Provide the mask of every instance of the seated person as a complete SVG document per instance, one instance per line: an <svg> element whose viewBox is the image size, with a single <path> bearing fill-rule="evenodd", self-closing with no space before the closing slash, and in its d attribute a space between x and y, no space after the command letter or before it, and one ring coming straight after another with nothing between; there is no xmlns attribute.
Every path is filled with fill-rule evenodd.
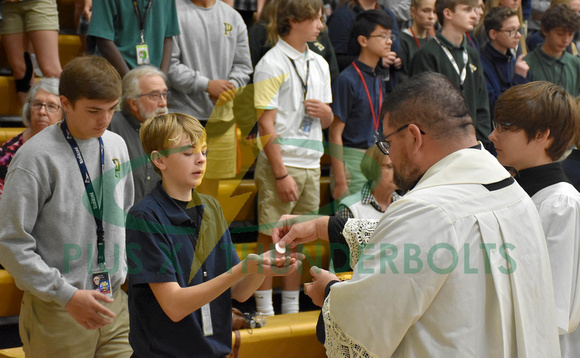
<svg viewBox="0 0 580 358"><path fill-rule="evenodd" d="M360 49L360 56L340 74L333 86L333 98L332 109L334 114L334 118L329 130L330 148L332 169L330 186L333 198L337 199L358 192L366 181L360 170L360 162L365 150L373 146L380 136L382 129L379 113L386 93L384 84L379 73L380 69L378 65L382 58L388 55L391 50L393 21L383 10L367 10L357 15L353 26L352 35L357 38L357 45Z"/></svg>
<svg viewBox="0 0 580 358"><path fill-rule="evenodd" d="M494 107L498 97L509 88L515 85L529 82L528 72L529 68L525 61L522 60L523 55L516 57L515 49L517 48L519 39L522 35L519 31L520 25L516 11L506 7L493 7L486 15L484 21L484 27L487 32L490 40L480 51L489 97L490 116L493 120Z"/></svg>
<svg viewBox="0 0 580 358"><path fill-rule="evenodd" d="M55 78L46 78L37 83L28 93L22 111L22 121L28 129L4 143L0 149L0 196L1 196L8 167L17 150L27 141L46 127L54 124L63 119L64 114L61 108L59 97L59 80Z"/></svg>
<svg viewBox="0 0 580 358"><path fill-rule="evenodd" d="M399 75L401 81L409 77L411 61L417 51L426 43L430 40L431 36L434 32L434 26L437 21L437 16L435 12L435 0L413 0L411 3L411 13L413 20L412 26L400 32L400 39L401 51L400 56L402 63L402 69Z"/></svg>
<svg viewBox="0 0 580 358"><path fill-rule="evenodd" d="M347 219L352 218L363 219L380 219L389 205L400 198L400 195L395 192L397 188L393 181L393 167L389 155L383 155L378 146L371 146L365 153L360 165L361 170L368 182L363 186L362 190L343 199L340 203L336 215Z"/></svg>
<svg viewBox="0 0 580 358"><path fill-rule="evenodd" d="M195 357L224 357L230 353L232 342L232 298L243 302L249 298L267 275L295 273L299 264L295 257L277 257L267 252L260 257L252 253L241 263L232 244L228 227L219 204L213 197L196 193L194 189L202 180L205 172L207 149L205 132L199 121L188 115L173 113L152 117L141 126L140 135L145 153L149 154L162 179L154 189L129 211L127 238L129 261L129 282L130 342L136 356L147 357L190 356L195 352ZM269 265L278 264L278 269Z"/></svg>
<svg viewBox="0 0 580 358"><path fill-rule="evenodd" d="M580 194L569 182L558 160L565 152L580 129L580 114L573 97L559 86L543 81L539 81L513 87L505 92L497 101L495 112L496 127L490 136L497 150L497 158L502 165L512 167L517 171L516 180L532 199L539 213L546 239L552 272L556 310L556 319L559 331L562 357L580 357L580 330L576 329L580 321L580 278L578 274L580 264Z"/></svg>
<svg viewBox="0 0 580 358"><path fill-rule="evenodd" d="M572 41L575 33L580 27L580 16L566 5L561 4L550 7L545 13L542 18L542 32L545 37L545 41L541 47L537 47L534 51L529 53L524 59L530 68L529 72L531 81L547 81L563 87L574 96L580 95L580 58L572 55L565 51Z"/></svg>

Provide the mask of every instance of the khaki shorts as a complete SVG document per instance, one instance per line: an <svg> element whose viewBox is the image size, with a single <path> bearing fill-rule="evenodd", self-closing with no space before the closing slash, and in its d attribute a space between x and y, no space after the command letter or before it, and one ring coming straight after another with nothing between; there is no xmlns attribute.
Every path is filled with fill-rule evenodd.
<svg viewBox="0 0 580 358"><path fill-rule="evenodd" d="M270 165L267 159L260 155L257 161L254 178L258 187L258 220L260 227L259 232L266 235L271 236L274 225L283 214L303 215L307 214L314 215L318 213L320 202L320 168L312 169L306 169L291 167L286 167L289 174L295 181L297 185L299 198L298 201L288 202L281 201L278 195L276 187L276 181Z"/></svg>
<svg viewBox="0 0 580 358"><path fill-rule="evenodd" d="M128 297L126 293L119 288L114 294L114 302L104 305L116 314L115 321L100 329L92 330L86 329L78 323L74 319L63 307L54 302L45 302L28 292L24 293L19 321L20 336L23 343L23 347L26 357L78 357L82 358L97 357L129 357L133 354L128 340L129 330Z"/></svg>
<svg viewBox="0 0 580 358"><path fill-rule="evenodd" d="M0 34L13 34L44 30L59 30L59 24L57 6L55 0L27 0L16 2L3 2L0 8L2 14L3 20L0 25Z"/></svg>

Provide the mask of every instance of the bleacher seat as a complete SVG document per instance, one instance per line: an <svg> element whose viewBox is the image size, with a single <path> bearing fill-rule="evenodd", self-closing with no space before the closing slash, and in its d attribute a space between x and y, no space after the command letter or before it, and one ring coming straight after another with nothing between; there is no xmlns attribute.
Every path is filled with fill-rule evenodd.
<svg viewBox="0 0 580 358"><path fill-rule="evenodd" d="M25 130L27 128L23 127L17 127L11 128L13 127L9 127L5 128L0 128L0 145L1 145L10 139L14 137ZM3 77L0 77L0 82L2 78Z"/></svg>

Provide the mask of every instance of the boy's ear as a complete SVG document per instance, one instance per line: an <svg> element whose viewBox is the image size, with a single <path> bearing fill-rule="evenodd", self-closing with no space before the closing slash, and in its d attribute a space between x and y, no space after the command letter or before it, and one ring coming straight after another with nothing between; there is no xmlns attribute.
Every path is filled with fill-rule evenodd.
<svg viewBox="0 0 580 358"><path fill-rule="evenodd" d="M157 151L153 151L150 155L150 159L153 164L160 170L164 170L166 166L164 162L164 156L160 153Z"/></svg>
<svg viewBox="0 0 580 358"><path fill-rule="evenodd" d="M550 133L550 129L546 129L545 131L538 131L536 135L535 139L541 142L543 141L547 141L549 139Z"/></svg>
<svg viewBox="0 0 580 358"><path fill-rule="evenodd" d="M443 11L443 15L445 19L451 19L454 13L455 12L448 8L445 8Z"/></svg>
<svg viewBox="0 0 580 358"><path fill-rule="evenodd" d="M497 36L497 31L493 29L490 29L488 33L488 37L492 40L496 40Z"/></svg>
<svg viewBox="0 0 580 358"><path fill-rule="evenodd" d="M357 38L357 40L361 48L366 47L367 45L368 38L362 35L359 35Z"/></svg>

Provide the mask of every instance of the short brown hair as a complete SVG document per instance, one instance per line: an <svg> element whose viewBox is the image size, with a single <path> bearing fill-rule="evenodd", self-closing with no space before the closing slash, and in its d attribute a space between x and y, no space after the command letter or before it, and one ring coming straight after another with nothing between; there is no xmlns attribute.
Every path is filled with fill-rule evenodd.
<svg viewBox="0 0 580 358"><path fill-rule="evenodd" d="M449 9L454 12L458 4L459 5L468 5L474 7L478 6L477 0L437 0L435 6L435 10L439 21L442 26L444 25L444 17L443 13L445 9Z"/></svg>
<svg viewBox="0 0 580 358"><path fill-rule="evenodd" d="M140 132L140 137L144 153L150 156L153 151L157 151L161 152L170 149L180 142L184 133L188 135L193 145L194 144L206 139L206 134L204 128L198 120L190 115L179 113L169 113L167 114L157 115L148 119L141 125ZM157 167L153 166L159 174L161 174Z"/></svg>
<svg viewBox="0 0 580 358"><path fill-rule="evenodd" d="M547 154L554 161L559 159L569 147L580 127L580 114L574 98L564 88L542 80L521 85L515 86L507 90L496 102L494 118L497 123L506 122L510 124L509 130L523 129L529 141L535 138L537 134L550 130L549 138L553 138L553 144L545 150Z"/></svg>
<svg viewBox="0 0 580 358"><path fill-rule="evenodd" d="M576 32L580 27L580 16L567 5L561 4L551 6L546 10L542 16L541 21L541 25L542 31L547 32L557 28L562 28L570 32Z"/></svg>
<svg viewBox="0 0 580 358"><path fill-rule="evenodd" d="M279 37L284 37L290 32L290 21L299 22L317 18L323 6L322 0L275 0L275 8L272 13L268 27L269 39L271 33L276 32Z"/></svg>
<svg viewBox="0 0 580 358"><path fill-rule="evenodd" d="M83 99L111 101L119 98L121 94L121 77L115 68L104 58L97 56L82 56L74 59L65 66L61 74L59 88L60 95L66 97L73 107L77 100Z"/></svg>

